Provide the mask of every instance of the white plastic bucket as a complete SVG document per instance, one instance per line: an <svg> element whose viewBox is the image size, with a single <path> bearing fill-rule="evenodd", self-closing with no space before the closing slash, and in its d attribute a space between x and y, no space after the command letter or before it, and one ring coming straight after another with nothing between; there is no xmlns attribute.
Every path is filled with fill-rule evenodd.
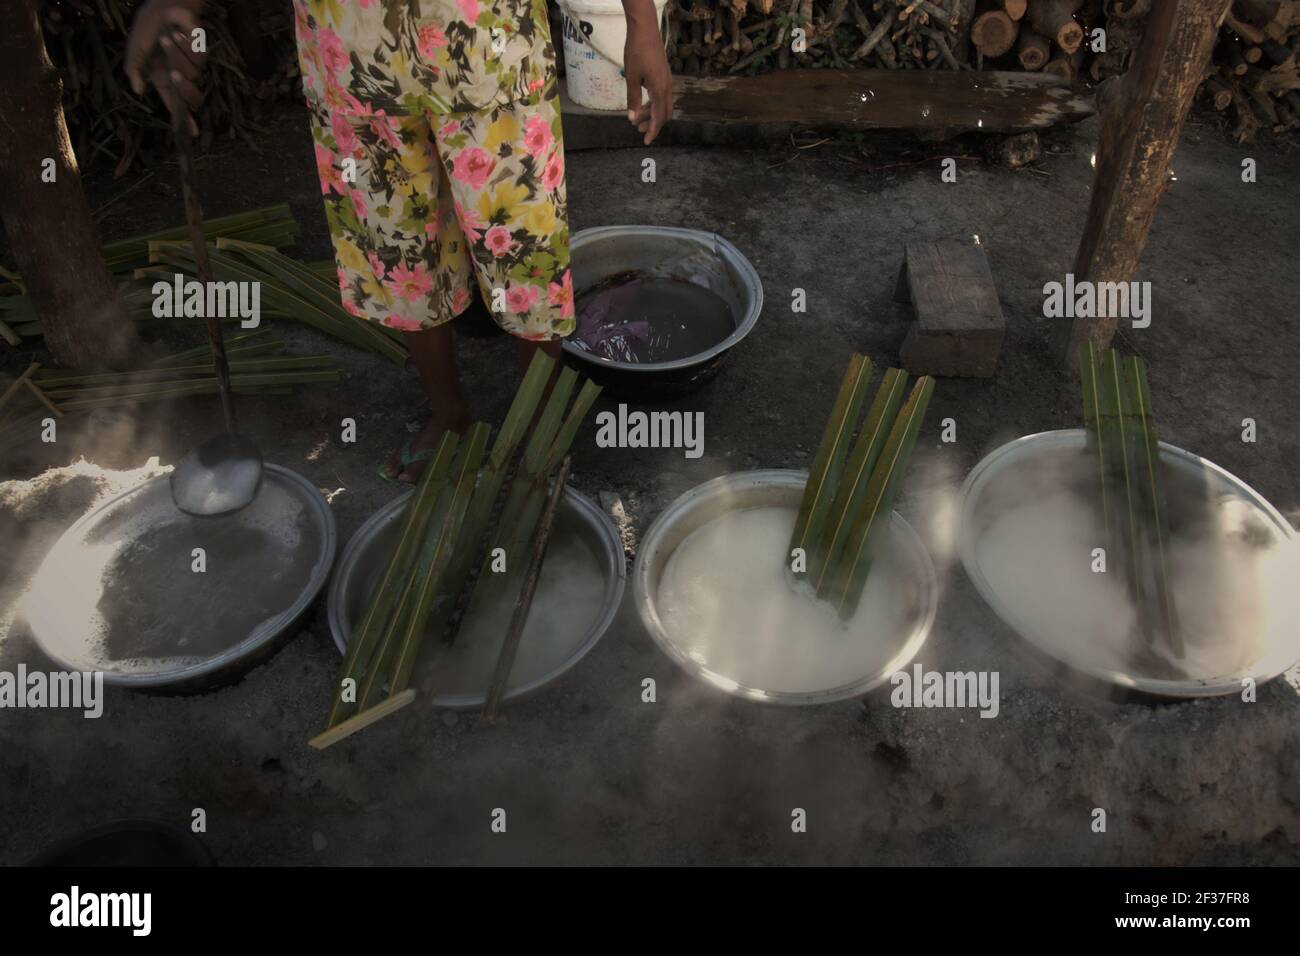
<svg viewBox="0 0 1300 956"><path fill-rule="evenodd" d="M626 81L622 72L624 47L626 40L626 22L621 0L556 0L562 12L565 74L568 95L577 105L598 110L623 111L627 109ZM667 0L654 0L662 35L664 14Z"/></svg>

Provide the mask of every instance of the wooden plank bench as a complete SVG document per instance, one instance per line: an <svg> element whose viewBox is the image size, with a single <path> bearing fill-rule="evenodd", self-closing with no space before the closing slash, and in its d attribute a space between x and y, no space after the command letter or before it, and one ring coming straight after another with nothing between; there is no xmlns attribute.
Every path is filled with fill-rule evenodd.
<svg viewBox="0 0 1300 956"><path fill-rule="evenodd" d="M1095 112L1092 94L1070 89L1057 76L1045 73L864 70L782 70L750 77L674 77L674 115L655 145L720 145L786 138L797 127L841 128L859 130L916 130L932 140L970 130L1007 134L1081 120ZM573 103L560 85L566 149L637 147L642 140L620 111L592 110Z"/></svg>
<svg viewBox="0 0 1300 956"><path fill-rule="evenodd" d="M914 129L946 134L975 130L1011 133L1082 120L1096 111L1091 96L1068 86L1055 74L1016 72L808 69L775 71L750 77L676 77L674 119L802 124L853 129Z"/></svg>

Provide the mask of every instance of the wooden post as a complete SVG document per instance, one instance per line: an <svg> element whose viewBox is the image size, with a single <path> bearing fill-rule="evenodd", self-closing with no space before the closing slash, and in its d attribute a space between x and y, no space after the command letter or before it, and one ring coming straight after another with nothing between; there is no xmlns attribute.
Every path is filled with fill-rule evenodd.
<svg viewBox="0 0 1300 956"><path fill-rule="evenodd" d="M0 91L0 216L10 249L38 317L43 321L45 345L63 367L87 370L126 368L138 361L140 343L103 258L92 215L84 194L63 111L61 80L46 51L39 22L37 0L12 0L0 4L0 62L4 63L5 78Z"/></svg>
<svg viewBox="0 0 1300 956"><path fill-rule="evenodd" d="M1089 212L1073 268L1076 282L1128 282L1133 278L1162 193L1186 113L1203 78L1217 31L1231 0L1156 0L1145 26L1144 37L1126 74L1110 82L1114 86L1100 98L1101 130ZM1070 367L1076 366L1078 345L1089 339L1099 348L1108 348L1117 326L1117 317L1077 318L1059 323L1053 339L1057 358Z"/></svg>

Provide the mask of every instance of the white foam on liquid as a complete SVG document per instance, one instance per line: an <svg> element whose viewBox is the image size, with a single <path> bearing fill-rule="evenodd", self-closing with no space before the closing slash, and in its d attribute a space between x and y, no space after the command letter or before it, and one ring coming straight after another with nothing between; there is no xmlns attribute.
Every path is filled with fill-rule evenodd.
<svg viewBox="0 0 1300 956"><path fill-rule="evenodd" d="M994 516L975 543L978 565L989 585L1015 618L1062 658L1093 670L1104 669L1143 677L1209 679L1244 674L1269 658L1300 655L1296 623L1300 609L1300 562L1295 541L1275 540L1270 547L1251 547L1244 538L1245 501L1225 495L1212 504L1211 520L1194 535L1174 536L1167 547L1169 577L1185 649L1183 658L1177 658L1165 641L1149 641L1142 632L1122 573L1092 571L1092 550L1105 541L1093 510L1067 489L1026 495ZM1159 659L1160 668L1142 668L1140 652L1149 647Z"/></svg>
<svg viewBox="0 0 1300 956"><path fill-rule="evenodd" d="M843 687L891 670L902 646L910 636L907 596L914 583L902 580L888 549L873 566L855 614L845 622L828 602L816 598L810 586L793 584L787 570L787 549L797 512L788 506L732 510L695 529L680 543L666 563L656 595L656 607L665 630L682 654L711 673L714 682L725 687L732 684L769 693L810 693Z"/></svg>

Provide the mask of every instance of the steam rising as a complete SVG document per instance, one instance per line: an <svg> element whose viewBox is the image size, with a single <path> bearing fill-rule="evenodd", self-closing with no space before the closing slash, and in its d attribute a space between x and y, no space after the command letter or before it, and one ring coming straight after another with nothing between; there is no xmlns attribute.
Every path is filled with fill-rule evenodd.
<svg viewBox="0 0 1300 956"><path fill-rule="evenodd" d="M579 536L559 524L549 546L507 686L509 690L542 679L570 660L589 637L603 606L605 577L595 555ZM489 684L514 610L514 591L508 597L488 606L479 605L464 620L452 646L444 643L440 634L429 634L420 666L423 676L420 684L435 696L450 695L482 696Z"/></svg>
<svg viewBox="0 0 1300 956"><path fill-rule="evenodd" d="M1110 561L1105 572L1094 571L1093 549L1108 545L1097 502L1091 498L1092 474L1088 456L1070 450L1039 454L1032 462L1007 467L982 495L969 529L978 568L1012 624L1060 657L1092 672L1105 671L1151 679L1236 679L1267 671L1270 677L1300 657L1300 639L1296 627L1300 570L1296 540L1284 536L1254 504L1236 495L1221 477L1166 467L1165 483L1170 513L1170 538L1165 554L1186 652L1177 659L1164 639L1145 635L1122 572Z"/></svg>
<svg viewBox="0 0 1300 956"><path fill-rule="evenodd" d="M729 511L695 529L679 544L665 566L655 602L664 627L682 654L704 671L704 677L727 691L741 687L773 693L806 693L829 690L890 673L899 666L901 649L915 630L918 582L906 576L897 538L875 562L855 616L843 623L830 603L817 599L808 586L792 584L787 573L784 556L797 513L788 507L763 507Z"/></svg>

